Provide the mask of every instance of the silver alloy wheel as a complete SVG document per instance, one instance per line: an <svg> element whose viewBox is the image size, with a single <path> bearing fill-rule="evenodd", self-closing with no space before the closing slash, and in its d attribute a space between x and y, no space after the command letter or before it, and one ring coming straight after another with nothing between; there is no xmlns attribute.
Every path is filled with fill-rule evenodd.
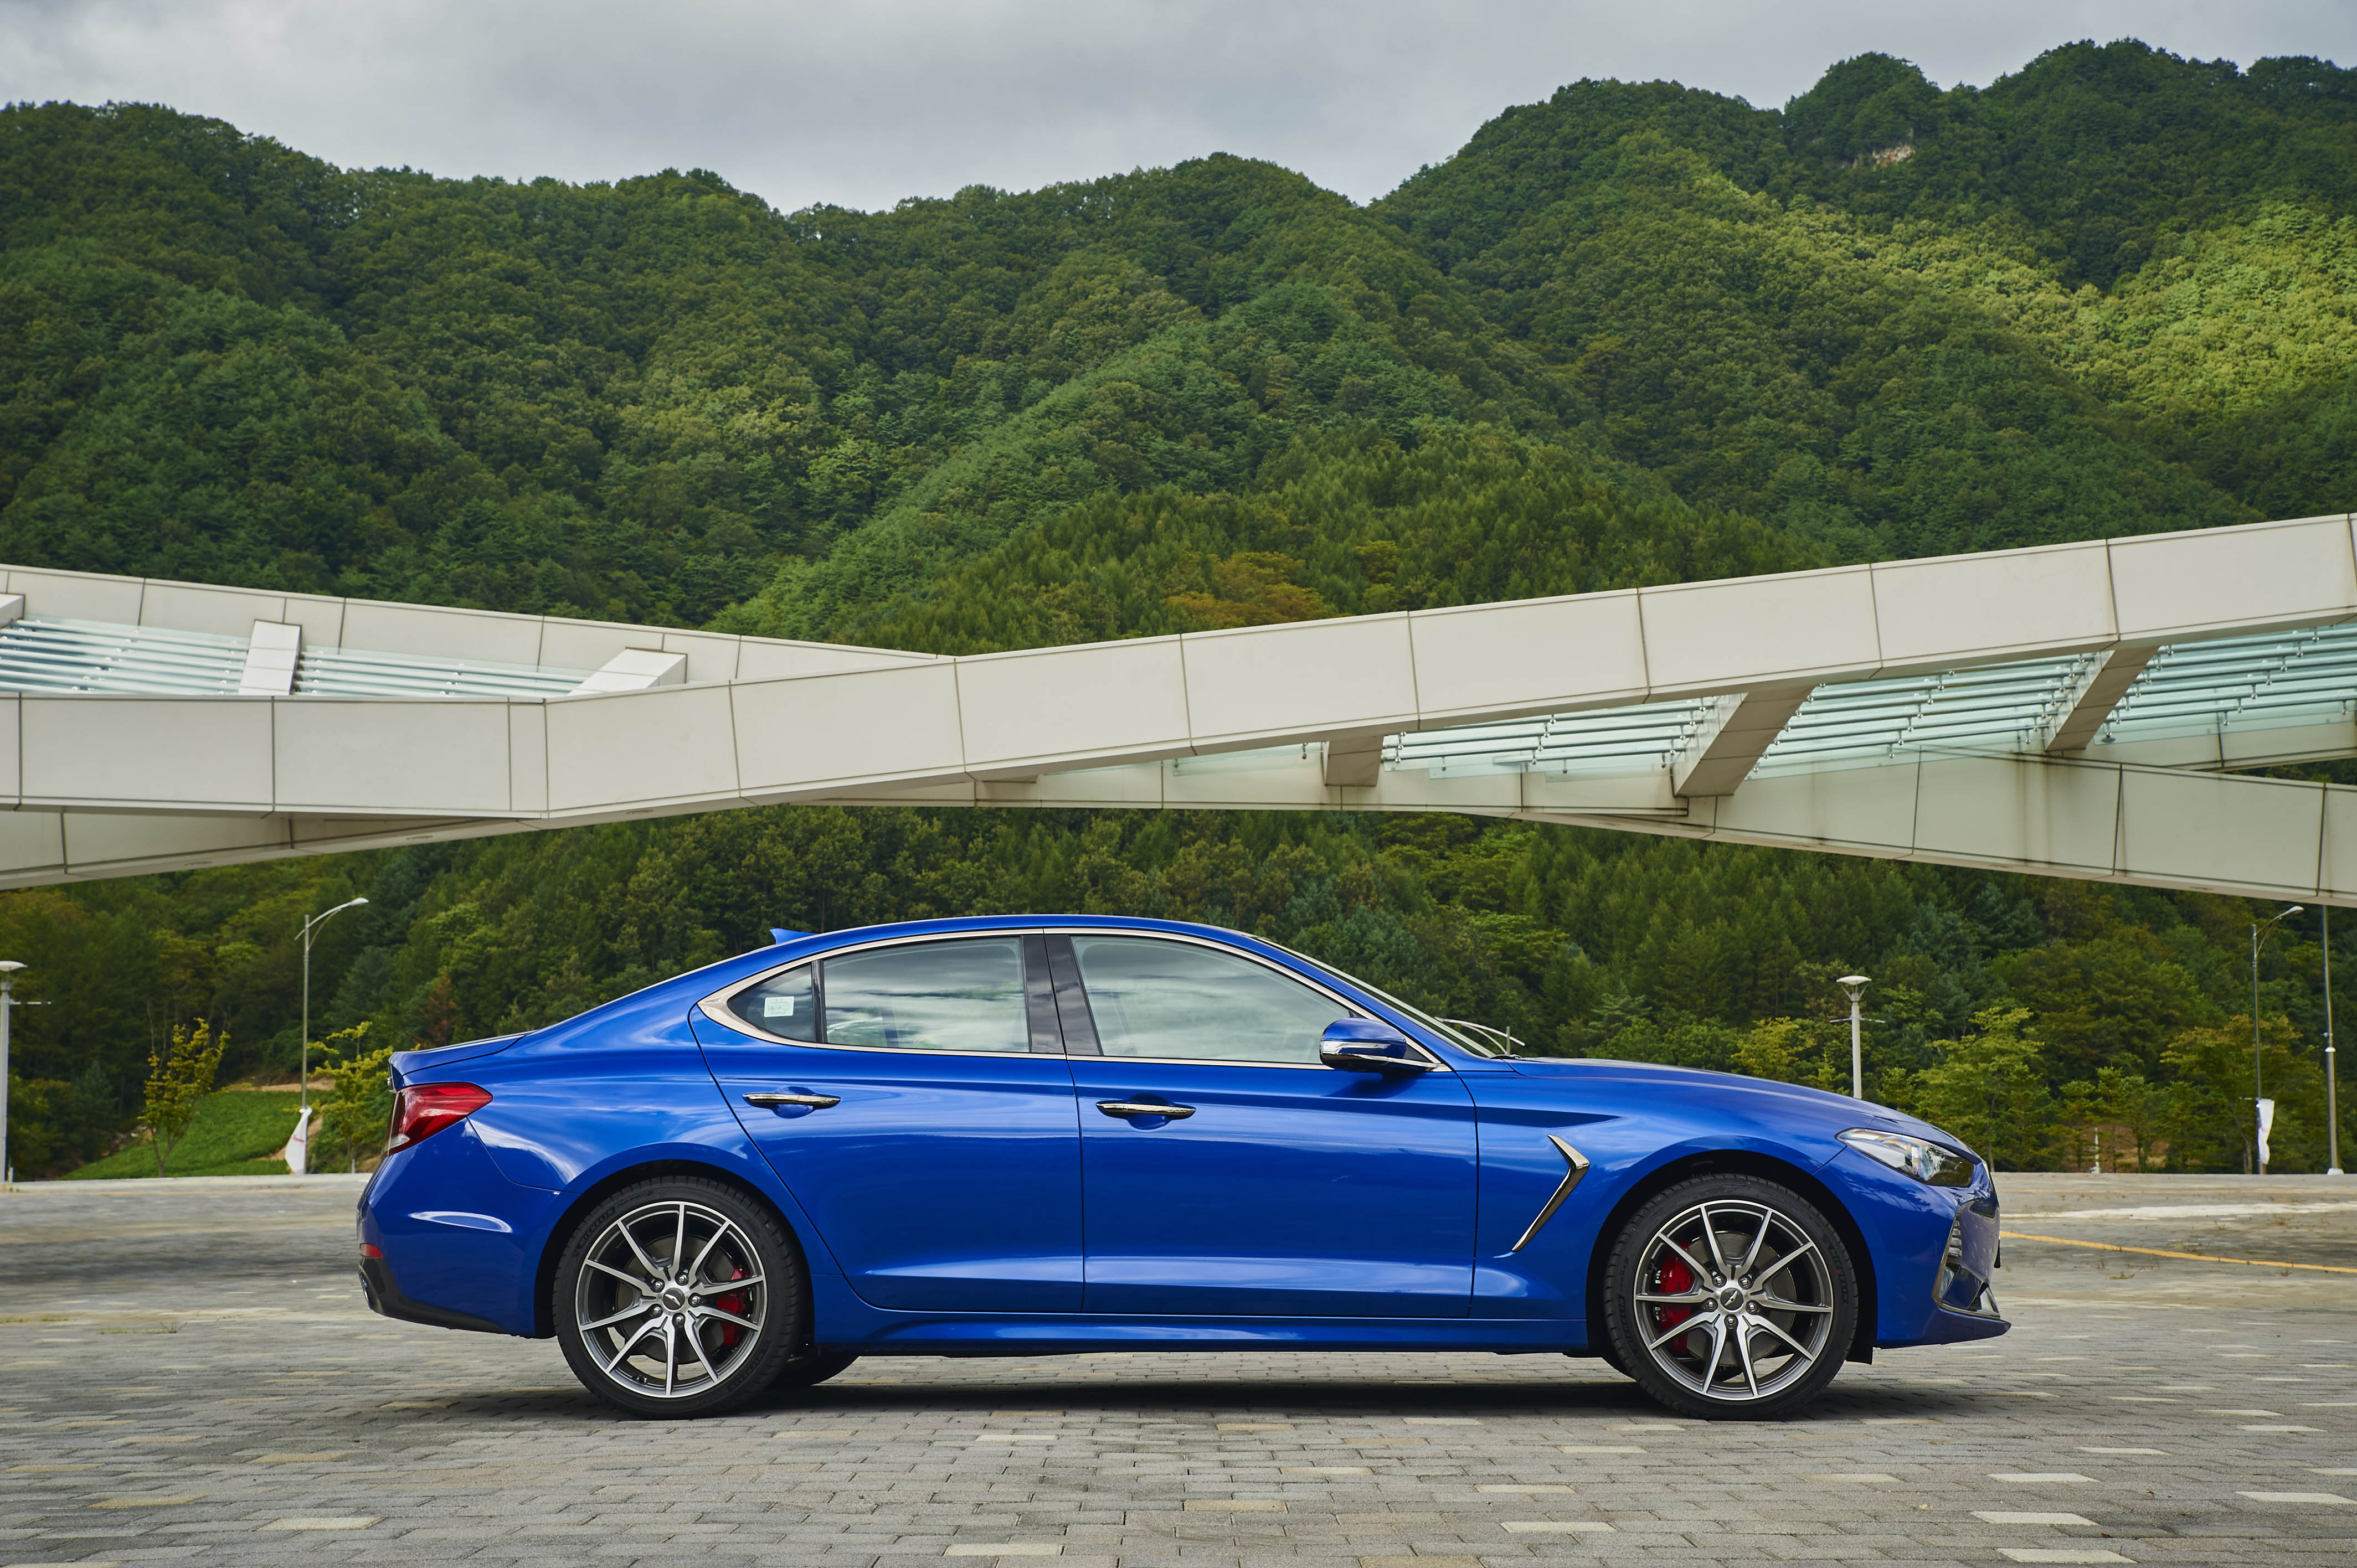
<svg viewBox="0 0 2357 1568"><path fill-rule="evenodd" d="M575 1315L582 1343L602 1372L620 1386L642 1397L674 1400L706 1393L735 1375L757 1348L769 1311L770 1293L751 1240L729 1217L702 1204L673 1200L642 1206L609 1224L586 1251L576 1286Z"/></svg>
<svg viewBox="0 0 2357 1568"><path fill-rule="evenodd" d="M1665 1373L1692 1392L1717 1402L1743 1403L1768 1398L1804 1378L1825 1352L1835 1316L1833 1275L1824 1256L1794 1219L1758 1202L1713 1198L1684 1210L1654 1232L1646 1244L1635 1273L1635 1318L1648 1355Z"/></svg>

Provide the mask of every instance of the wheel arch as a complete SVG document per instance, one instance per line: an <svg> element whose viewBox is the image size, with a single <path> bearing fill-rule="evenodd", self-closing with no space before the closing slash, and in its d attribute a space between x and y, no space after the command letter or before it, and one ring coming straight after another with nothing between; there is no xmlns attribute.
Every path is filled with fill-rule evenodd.
<svg viewBox="0 0 2357 1568"><path fill-rule="evenodd" d="M790 1217L765 1192L723 1167L688 1159L661 1159L632 1165L609 1173L572 1197L548 1233L535 1271L533 1303L533 1338L553 1338L555 1334L552 1300L556 1270L585 1218L613 1193L642 1181L669 1176L686 1176L711 1181L733 1190L773 1217L808 1281L810 1274L808 1250ZM803 1291L805 1313L809 1312L808 1290Z"/></svg>
<svg viewBox="0 0 2357 1568"><path fill-rule="evenodd" d="M1587 1262L1584 1304L1592 1346L1605 1325L1603 1284L1607 1259L1620 1232L1638 1209L1660 1193L1687 1179L1716 1175L1749 1176L1787 1187L1814 1205L1840 1236L1851 1257L1859 1294L1857 1322L1846 1360L1871 1363L1878 1311L1874 1260L1862 1230L1846 1205L1823 1181L1804 1167L1770 1155L1747 1150L1716 1150L1695 1153L1668 1162L1632 1183L1603 1219Z"/></svg>

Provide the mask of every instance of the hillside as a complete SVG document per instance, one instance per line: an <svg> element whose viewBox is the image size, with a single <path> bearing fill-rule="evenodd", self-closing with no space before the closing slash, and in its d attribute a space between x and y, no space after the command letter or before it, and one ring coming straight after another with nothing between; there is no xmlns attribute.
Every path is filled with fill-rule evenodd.
<svg viewBox="0 0 2357 1568"><path fill-rule="evenodd" d="M2298 516L2357 503L2357 73L2309 59L2205 64L2127 43L2060 48L1988 87L1936 89L1903 61L1859 56L1779 112L1665 83L1579 82L1487 124L1459 154L1363 209L1278 167L1228 156L1022 194L977 188L877 212L778 212L705 170L582 187L339 169L237 128L147 105L0 110L0 559L964 652ZM255 1067L292 1061L295 922L350 890L375 902L330 927L317 977L328 1016L424 1038L534 1024L790 926L1023 907L1156 910L1263 929L1446 1010L1508 1022L1540 1048L1657 1056L1796 1077L1824 1071L1825 976L1858 968L1885 978L1876 1051L1890 1093L1933 1108L2027 1052L2002 1101L2018 1162L2059 1157L2111 1067L2107 1119L2162 1125L2180 1162L2231 1165L2239 905L1462 821L797 811L448 846L0 897L0 937L59 1002L20 1021L26 1090L65 1152L124 1106L154 1030L199 1012L227 1019ZM2316 1155L2314 939L2294 934L2266 961L2287 1088L2279 1169Z"/></svg>

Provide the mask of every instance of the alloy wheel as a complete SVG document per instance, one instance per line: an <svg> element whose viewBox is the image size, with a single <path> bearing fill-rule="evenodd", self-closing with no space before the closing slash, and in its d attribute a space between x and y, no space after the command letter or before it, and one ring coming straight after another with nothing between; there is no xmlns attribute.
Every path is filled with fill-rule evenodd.
<svg viewBox="0 0 2357 1568"><path fill-rule="evenodd" d="M770 1311L772 1291L751 1238L727 1214L692 1201L670 1200L643 1205L610 1222L587 1247L576 1283L575 1320L583 1347L604 1377L642 1399L682 1400L707 1394L735 1377L754 1356Z"/></svg>
<svg viewBox="0 0 2357 1568"><path fill-rule="evenodd" d="M1824 1253L1795 1219L1759 1202L1722 1197L1695 1203L1653 1230L1632 1271L1634 1316L1645 1352L1659 1369L1689 1394L1717 1403L1748 1403L1772 1398L1807 1378L1827 1353L1836 1314L1833 1270Z"/></svg>

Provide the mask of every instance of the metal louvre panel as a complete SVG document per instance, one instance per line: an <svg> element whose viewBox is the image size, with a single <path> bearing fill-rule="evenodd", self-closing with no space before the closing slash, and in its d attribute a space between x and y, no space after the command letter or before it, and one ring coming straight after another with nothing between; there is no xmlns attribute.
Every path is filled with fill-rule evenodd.
<svg viewBox="0 0 2357 1568"><path fill-rule="evenodd" d="M1838 758L1895 757L1910 748L1926 746L2021 751L2035 750L2093 662L2088 655L1908 678L1824 686L1815 691L1761 757L1761 769Z"/></svg>
<svg viewBox="0 0 2357 1568"><path fill-rule="evenodd" d="M0 690L145 694L237 694L250 642L246 639L59 618L27 617L0 626ZM303 650L294 687L296 693L368 696L544 697L570 694L590 671L330 648Z"/></svg>
<svg viewBox="0 0 2357 1568"><path fill-rule="evenodd" d="M238 692L247 650L244 639L62 618L26 617L0 627L0 689L38 692L199 694L232 694Z"/></svg>
<svg viewBox="0 0 2357 1568"><path fill-rule="evenodd" d="M1816 689L1762 755L1756 772L1789 772L1828 764L1904 760L1921 749L2038 753L2093 670L2095 655L2081 655L1904 678L1828 684ZM2357 622L2301 632L2179 644L2163 648L2118 703L2100 735L2106 744L2239 728L2267 728L2357 714ZM1685 701L1387 736L1383 766L1444 776L1489 773L1631 775L1672 765L1696 733L1709 703Z"/></svg>
<svg viewBox="0 0 2357 1568"><path fill-rule="evenodd" d="M1427 770L1437 776L1509 772L1628 774L1667 766L1695 732L1708 702L1692 700L1414 733L1386 738L1385 767Z"/></svg>
<svg viewBox="0 0 2357 1568"><path fill-rule="evenodd" d="M2117 743L2172 734L2285 724L2322 714L2347 714L2357 703L2357 625L2344 623L2298 633L2228 639L2162 648L2122 697L2102 731L2102 740Z"/></svg>
<svg viewBox="0 0 2357 1568"><path fill-rule="evenodd" d="M294 690L297 694L432 697L550 697L569 694L591 671L332 648L304 650L297 670Z"/></svg>

